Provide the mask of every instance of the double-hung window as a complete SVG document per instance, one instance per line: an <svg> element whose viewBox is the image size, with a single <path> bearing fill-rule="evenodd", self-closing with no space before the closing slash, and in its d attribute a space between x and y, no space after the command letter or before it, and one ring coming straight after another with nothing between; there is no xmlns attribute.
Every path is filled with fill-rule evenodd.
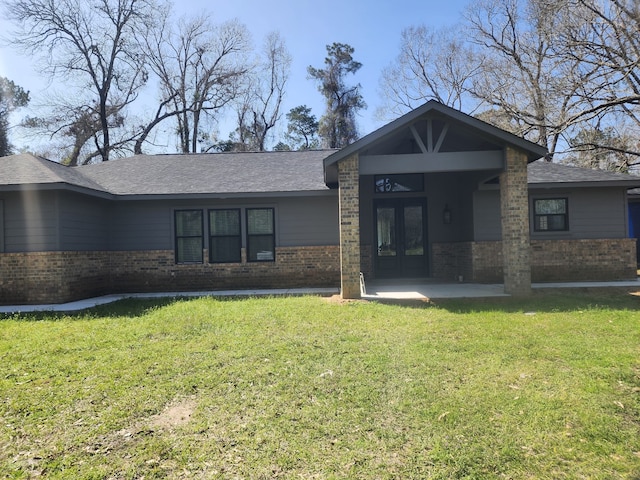
<svg viewBox="0 0 640 480"><path fill-rule="evenodd" d="M534 203L533 208L534 212L534 231L539 232L562 231L568 230L568 198L548 198L546 199L534 199Z"/></svg>
<svg viewBox="0 0 640 480"><path fill-rule="evenodd" d="M176 263L203 263L203 214L202 210L175 210L175 251Z"/></svg>
<svg viewBox="0 0 640 480"><path fill-rule="evenodd" d="M4 210L3 201L4 200L0 199L0 253L3 253L5 248L4 245Z"/></svg>
<svg viewBox="0 0 640 480"><path fill-rule="evenodd" d="M250 208L246 210L247 222L247 260L251 262L260 261L275 261L275 233L274 212L274 208Z"/></svg>
<svg viewBox="0 0 640 480"><path fill-rule="evenodd" d="M241 262L241 230L240 209L218 209L214 210L209 210L209 259L210 263L237 263Z"/></svg>

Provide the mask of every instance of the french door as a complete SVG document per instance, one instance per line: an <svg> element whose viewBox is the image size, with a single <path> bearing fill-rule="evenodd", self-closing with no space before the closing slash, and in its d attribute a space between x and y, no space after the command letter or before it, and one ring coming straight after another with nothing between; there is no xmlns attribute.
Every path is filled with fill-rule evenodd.
<svg viewBox="0 0 640 480"><path fill-rule="evenodd" d="M401 199L391 199L377 200L374 207L375 233L376 248L374 254L375 272L376 276L382 278L405 277L422 277L428 274L426 231L426 199L403 198Z"/></svg>

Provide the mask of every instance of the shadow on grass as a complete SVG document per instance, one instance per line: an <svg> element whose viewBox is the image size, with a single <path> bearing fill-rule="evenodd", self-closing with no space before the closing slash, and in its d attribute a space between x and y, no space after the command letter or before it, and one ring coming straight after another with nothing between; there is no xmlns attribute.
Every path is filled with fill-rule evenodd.
<svg viewBox="0 0 640 480"><path fill-rule="evenodd" d="M640 292L627 288L620 288L608 287L604 288L545 289L535 290L531 296L522 298L508 297L457 299L449 299L433 300L431 304L453 312L466 313L476 311L487 311L520 312L524 311L553 312L599 309L634 310L640 310Z"/></svg>
<svg viewBox="0 0 640 480"><path fill-rule="evenodd" d="M507 312L554 312L601 309L622 310L640 310L640 293L631 289L608 287L610 288L588 288L535 290L531 296L523 298L505 297L419 300L387 299L355 301L359 303L373 303L416 309L442 308L453 313L488 312L494 311ZM197 301L200 297L177 297L141 299L125 299L76 312L53 312L49 311L12 314L0 314L0 323L4 318L22 321L50 321L76 319L81 320L110 317L135 319L149 314L156 310L181 302ZM257 297L230 297L210 297L221 303L253 300ZM263 299L275 298L267 296ZM352 302L346 301L345 306Z"/></svg>
<svg viewBox="0 0 640 480"><path fill-rule="evenodd" d="M557 312L596 309L640 310L640 293L636 289L611 287L586 288L536 289L530 297L497 297L475 298L421 299L373 299L368 301L374 303L420 309L441 308L454 313L463 313L489 311L514 312L532 311L545 312Z"/></svg>
<svg viewBox="0 0 640 480"><path fill-rule="evenodd" d="M143 316L154 310L167 306L185 299L181 298L166 297L168 298L144 299L125 299L110 303L82 310L65 312L61 311L44 311L13 313L6 313L0 314L0 321L10 319L24 321L50 321L75 319L84 320L88 318L111 317L124 317L135 318Z"/></svg>
<svg viewBox="0 0 640 480"><path fill-rule="evenodd" d="M45 311L14 313L0 313L0 321L9 319L29 322L67 320L73 319L82 320L93 318L128 318L133 319L145 316L157 310L177 303L193 301L203 298L211 298L218 302L226 302L247 300L257 298L249 296L213 296L209 297L185 296L177 296L173 297L139 298L128 298L82 310L65 312L51 311ZM263 298L274 298L266 296Z"/></svg>

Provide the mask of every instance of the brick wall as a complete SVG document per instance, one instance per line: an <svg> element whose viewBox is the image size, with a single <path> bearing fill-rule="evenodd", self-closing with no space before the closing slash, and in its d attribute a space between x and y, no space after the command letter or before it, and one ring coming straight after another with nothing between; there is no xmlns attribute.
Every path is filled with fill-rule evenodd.
<svg viewBox="0 0 640 480"><path fill-rule="evenodd" d="M436 278L448 281L458 281L461 275L464 281L468 281L472 280L473 272L473 258L472 249L474 244L471 242L456 242L454 243L441 243L433 244L432 249L433 262L432 275Z"/></svg>
<svg viewBox="0 0 640 480"><path fill-rule="evenodd" d="M636 240L632 238L622 239L584 240L561 240L551 241L552 249L547 248L547 241L532 241L532 276L537 282L574 280L587 281L598 280L602 281L631 279L637 277L636 246Z"/></svg>
<svg viewBox="0 0 640 480"><path fill-rule="evenodd" d="M314 246L310 247L276 247L276 261L233 264L206 264L207 252L204 253L205 264L175 265L173 251L97 252L51 252L0 254L0 304L60 303L110 293L262 288L320 287L337 286L340 280L339 246ZM243 260L247 256L243 250Z"/></svg>
<svg viewBox="0 0 640 480"><path fill-rule="evenodd" d="M635 239L618 239L556 240L531 240L531 270L532 280L536 282L559 281L600 281L632 279L636 277L636 254ZM449 281L461 274L465 275L465 281L484 283L503 283L502 242L495 242L465 242L433 245L433 271L434 277ZM467 271L469 265L471 269L471 274L459 273Z"/></svg>
<svg viewBox="0 0 640 480"><path fill-rule="evenodd" d="M109 268L109 252L38 252L36 253L10 253L0 254L0 304L56 303L108 293L110 289Z"/></svg>
<svg viewBox="0 0 640 480"><path fill-rule="evenodd" d="M365 279L373 278L373 246L369 244L360 244L360 251L361 254L360 259L360 265L361 271L365 277Z"/></svg>

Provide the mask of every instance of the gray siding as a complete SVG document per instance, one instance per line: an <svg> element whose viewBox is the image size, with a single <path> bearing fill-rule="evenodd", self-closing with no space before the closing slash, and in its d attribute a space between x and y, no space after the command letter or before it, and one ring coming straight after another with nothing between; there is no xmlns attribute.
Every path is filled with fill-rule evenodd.
<svg viewBox="0 0 640 480"><path fill-rule="evenodd" d="M3 195L4 205L4 231L5 252L10 253L22 252L55 251L59 249L58 208L58 193L51 191L26 191L7 193Z"/></svg>
<svg viewBox="0 0 640 480"><path fill-rule="evenodd" d="M609 238L624 238L628 236L628 230L626 212L626 198L623 188L582 188L580 189L552 189L529 190L529 199L530 229L532 239L586 239ZM474 233L476 241L492 241L501 239L501 228L500 199L498 190L478 191L474 193ZM533 232L533 214L532 210L533 200L540 198L568 198L568 208L569 230L560 232Z"/></svg>
<svg viewBox="0 0 640 480"><path fill-rule="evenodd" d="M279 246L302 246L339 245L339 239L338 200L337 195L329 197L302 198L287 198L279 200L276 212L279 229L279 235L277 239Z"/></svg>
<svg viewBox="0 0 640 480"><path fill-rule="evenodd" d="M586 239L607 238L624 238L628 236L628 230L626 212L626 197L623 189L617 188L588 188L590 189L559 190L551 192L548 190L530 191L530 205L532 205L532 200L538 198L557 198L564 197L568 198L568 210L569 232L534 232L532 227L532 239L549 239L568 238L575 239L582 238Z"/></svg>
<svg viewBox="0 0 640 480"><path fill-rule="evenodd" d="M112 250L122 251L135 250L165 250L173 248L172 215L176 202L152 201L125 201L123 202L114 202L112 210L111 225L109 237ZM190 208L186 206L180 208Z"/></svg>
<svg viewBox="0 0 640 480"><path fill-rule="evenodd" d="M501 239L501 225L500 196L499 191L495 190L488 191L478 191L474 192L473 201L473 214L474 236L474 241L496 241Z"/></svg>
<svg viewBox="0 0 640 480"><path fill-rule="evenodd" d="M219 208L240 208L242 212L242 241L245 246L245 209L255 207L275 207L276 223L276 240L278 246L302 246L337 245L339 241L337 196L324 196L320 197L298 197L214 200L148 201L137 201L115 202L112 214L110 241L113 250L166 250L174 248L174 211L182 209L202 209L204 217L204 246L208 247L208 220L207 210Z"/></svg>
<svg viewBox="0 0 640 480"><path fill-rule="evenodd" d="M62 192L59 197L60 250L71 251L101 251L109 248L109 206L107 201L93 198L83 195L66 192Z"/></svg>

